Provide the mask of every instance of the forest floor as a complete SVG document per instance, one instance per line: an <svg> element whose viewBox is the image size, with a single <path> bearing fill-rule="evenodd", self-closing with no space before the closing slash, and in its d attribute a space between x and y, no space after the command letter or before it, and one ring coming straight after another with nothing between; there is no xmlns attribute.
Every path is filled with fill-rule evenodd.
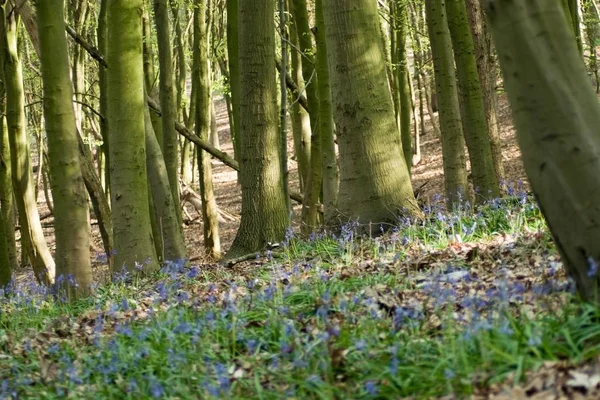
<svg viewBox="0 0 600 400"><path fill-rule="evenodd" d="M140 279L124 274L98 288L92 297L73 304L57 303L47 289L35 285L29 272L20 272L17 287L0 298L0 398L81 398L132 399L143 398L314 399L463 398L486 399L600 399L600 308L576 302L542 215L527 189L514 135L504 101L501 122L509 195L474 209L468 204L449 214L436 195L443 192L440 142L429 133L423 136L423 158L412 174L417 188L425 184L420 196L427 218L423 221L402 220L394 230L376 239L357 236L353 225L343 226L340 234L320 234L309 238L289 237L282 246L255 259L226 269L200 259L191 265L169 264L157 275ZM239 216L239 189L234 172L218 162L213 162L219 207ZM202 256L202 225L193 223L185 229L191 257ZM219 108L222 149L230 153L224 109ZM235 235L236 223L221 225L225 250ZM96 262L96 274L104 268Z"/></svg>

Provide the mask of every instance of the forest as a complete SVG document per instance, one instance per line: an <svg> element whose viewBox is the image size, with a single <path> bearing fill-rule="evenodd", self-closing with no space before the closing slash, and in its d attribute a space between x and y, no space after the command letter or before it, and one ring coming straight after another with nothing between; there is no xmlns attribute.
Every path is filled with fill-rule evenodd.
<svg viewBox="0 0 600 400"><path fill-rule="evenodd" d="M600 51L600 3L591 0L0 0L0 398L181 399L600 399Z"/></svg>

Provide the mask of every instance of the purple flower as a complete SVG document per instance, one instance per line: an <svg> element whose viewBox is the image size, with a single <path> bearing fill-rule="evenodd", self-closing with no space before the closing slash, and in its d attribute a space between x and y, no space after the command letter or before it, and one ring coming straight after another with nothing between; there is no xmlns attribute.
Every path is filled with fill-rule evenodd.
<svg viewBox="0 0 600 400"><path fill-rule="evenodd" d="M373 396L377 395L378 391L378 388L375 382L370 380L366 382L364 386L365 390L369 395Z"/></svg>

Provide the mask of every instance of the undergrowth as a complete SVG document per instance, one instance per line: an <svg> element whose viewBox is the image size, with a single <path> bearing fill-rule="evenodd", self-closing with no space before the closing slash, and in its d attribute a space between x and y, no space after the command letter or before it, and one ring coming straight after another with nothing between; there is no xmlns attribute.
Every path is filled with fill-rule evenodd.
<svg viewBox="0 0 600 400"><path fill-rule="evenodd" d="M574 364L587 362L600 354L600 309L576 302L538 208L530 197L519 194L472 209L467 205L447 214L438 206L425 207L426 221L400 220L395 228L375 238L358 237L355 224L348 224L336 235L321 233L301 240L289 233L283 246L248 264L231 269L170 263L156 276L139 279L122 273L113 283L99 287L91 298L72 304L57 303L46 289L33 284L10 287L0 301L0 398L157 398L300 399L430 397L449 395L460 397L484 393L495 385L520 384L528 372L548 361L566 360Z"/></svg>

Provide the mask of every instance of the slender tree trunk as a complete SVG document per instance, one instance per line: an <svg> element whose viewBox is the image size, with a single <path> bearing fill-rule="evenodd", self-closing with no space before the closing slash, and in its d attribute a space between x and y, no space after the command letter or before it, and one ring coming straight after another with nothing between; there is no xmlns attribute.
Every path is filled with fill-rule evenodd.
<svg viewBox="0 0 600 400"><path fill-rule="evenodd" d="M469 153L473 183L475 191L475 201L480 202L500 196L499 186L493 161L486 117L485 110L475 57L475 52L464 0L445 0L450 33L454 51L460 98L462 106L462 117L464 134Z"/></svg>
<svg viewBox="0 0 600 400"><path fill-rule="evenodd" d="M195 93L196 97L196 115L195 134L202 139L209 140L211 118L211 90L207 43L207 28L206 19L207 7L206 0L195 0L194 19L194 50L193 85L196 85ZM203 228L205 250L212 258L219 258L221 253L218 219L218 210L214 193L212 179L212 169L210 155L203 151L198 151L198 162L200 189L202 200Z"/></svg>
<svg viewBox="0 0 600 400"><path fill-rule="evenodd" d="M302 54L295 48L299 48L297 29L296 23L290 26L290 40L292 44L291 59L291 73L298 90L291 93L291 108L290 112L294 143L295 154L297 161L301 192L306 196L307 194L307 186L310 170L310 158L311 122L308 112L302 108L297 100L299 95L304 94L305 90L304 79L302 73Z"/></svg>
<svg viewBox="0 0 600 400"><path fill-rule="evenodd" d="M379 28L376 2L368 0L340 0L335 3L325 1L323 6L334 112L340 155L341 182L338 208L342 219L359 220L360 223L369 225L371 232L378 232L384 223L395 222L400 214L417 216L421 214L414 196L407 167L403 159L400 137L394 114L394 108L386 75L384 54Z"/></svg>
<svg viewBox="0 0 600 400"><path fill-rule="evenodd" d="M6 91L6 99L7 103L6 116L11 158L11 167L14 192L20 219L22 243L27 243L27 254L38 280L47 285L53 283L55 274L55 265L45 239L39 216L35 199L31 162L26 130L25 104L24 97L22 67L17 48L18 34L18 16L12 12L4 5L0 10L0 39L2 66Z"/></svg>
<svg viewBox="0 0 600 400"><path fill-rule="evenodd" d="M290 220L281 167L281 150L277 116L277 88L275 80L275 45L273 16L275 9L273 0L239 0L239 35L240 93L244 93L240 105L240 169L239 176L242 189L242 214L240 227L231 248L226 257L233 258L260 250L270 243L276 243L284 239L286 229L289 225Z"/></svg>
<svg viewBox="0 0 600 400"><path fill-rule="evenodd" d="M8 264L5 265L13 272L18 266L18 261L15 234L15 219L16 213L12 183L11 164L8 131L6 121L6 106L5 102L0 102L0 198L0 218L2 219L5 232L5 238L8 255ZM0 82L0 92L3 96L5 93L3 82Z"/></svg>
<svg viewBox="0 0 600 400"><path fill-rule="evenodd" d="M153 0L154 4L154 12L158 47L160 74L159 84L160 90L159 94L162 114L162 152L164 156L170 187L172 192L173 204L179 204L179 185L178 162L178 135L175 129L175 122L177 118L177 111L174 94L171 43L169 25L168 0ZM178 221L181 223L181 214L180 209L177 205L175 209Z"/></svg>
<svg viewBox="0 0 600 400"><path fill-rule="evenodd" d="M151 230L148 206L149 202L146 162L144 112L146 101L144 95L144 74L140 67L143 63L142 44L142 0L132 0L125 2L118 0L108 0L108 41L111 45L107 54L107 61L110 67L107 74L109 103L109 125L113 128L109 130L111 182L111 196L115 252L115 267L118 271L124 267L132 271L136 271L136 265L142 265L142 272L154 271L158 266Z"/></svg>
<svg viewBox="0 0 600 400"><path fill-rule="evenodd" d="M316 61L317 74L319 78L318 85L319 109L319 129L321 141L321 146L323 173L323 201L325 208L325 220L331 220L337 208L339 188L339 171L335 145L334 123L331 94L330 79L328 64L328 56L322 0L315 0L315 12L317 28L316 35L317 50Z"/></svg>
<svg viewBox="0 0 600 400"><path fill-rule="evenodd" d="M69 60L62 1L44 1L37 4L38 24L40 41L41 69L43 82L44 112L48 141L49 161L54 207L54 219L56 243L57 283L60 290L71 299L87 295L91 291L92 275L90 253L90 238L88 228L88 209L87 196L81 170L78 146L76 120L73 107L69 71ZM73 282L66 277L72 277Z"/></svg>
<svg viewBox="0 0 600 400"><path fill-rule="evenodd" d="M461 119L456 80L450 35L447 23L444 0L425 0L425 6L434 66L435 80L439 103L440 125L441 130L445 188L448 205L453 206L459 205L461 201L468 192L463 133Z"/></svg>
<svg viewBox="0 0 600 400"><path fill-rule="evenodd" d="M209 143L215 148L220 150L220 144L218 132L216 111L214 99L211 98L210 103L210 130Z"/></svg>
<svg viewBox="0 0 600 400"><path fill-rule="evenodd" d="M157 246L162 250L161 261L180 261L186 259L186 251L183 233L181 226L178 220L176 210L179 209L179 203L173 200L171 188L165 161L162 152L154 134L150 114L147 106L145 109L145 133L146 157L149 183L152 195L152 200L153 208L151 209L155 214L159 236L154 238L155 241L160 241L160 246Z"/></svg>
<svg viewBox="0 0 600 400"><path fill-rule="evenodd" d="M398 65L396 71L397 75L399 104L399 118L403 152L409 173L412 166L412 159L413 153L411 137L412 136L411 125L411 100L409 76L408 61L406 43L408 27L407 10L408 5L404 1L397 5L395 19L396 30L395 34L396 40Z"/></svg>
<svg viewBox="0 0 600 400"><path fill-rule="evenodd" d="M558 0L534 0L523 2L504 1L485 1L485 3L514 119L525 168L534 193L547 222L568 274L573 278L580 296L587 301L599 302L600 282L597 265L600 258L600 245L597 239L600 234L600 182L598 178L600 174L600 138L597 133L600 122L600 109L595 92L590 85L583 62Z"/></svg>
<svg viewBox="0 0 600 400"><path fill-rule="evenodd" d="M100 119L100 130L103 140L101 148L104 158L104 165L103 170L101 169L99 174L105 193L109 198L110 178L110 168L107 167L110 165L109 153L108 122L108 108L107 85L107 70L99 66L98 77L99 75L100 105L100 114L104 117ZM107 33L107 0L101 0L100 5L98 20L97 34L98 48L101 54L106 55L108 51Z"/></svg>
<svg viewBox="0 0 600 400"><path fill-rule="evenodd" d="M505 179L505 175L503 163L502 148L498 126L497 113L497 96L496 92L497 76L497 68L491 36L487 28L487 22L481 4L481 0L465 0L467 7L467 12L475 49L475 56L484 104L489 134L489 138L496 175L498 182L502 185Z"/></svg>
<svg viewBox="0 0 600 400"><path fill-rule="evenodd" d="M239 0L226 0L227 14L227 43L230 83L230 89L231 93L233 117L234 123L231 129L231 135L234 147L234 155L236 160L240 161L240 147L239 143L240 119L240 68L239 64L240 60L239 35L239 29L238 25L239 21Z"/></svg>
<svg viewBox="0 0 600 400"><path fill-rule="evenodd" d="M292 12L297 30L299 47L303 54L302 71L308 103L311 129L310 149L310 170L306 184L305 196L302 208L302 228L305 233L310 232L316 228L319 216L318 207L322 184L322 169L321 142L319 128L319 109L318 86L318 78L315 67L313 35L310 29L307 5L306 0L292 0Z"/></svg>
<svg viewBox="0 0 600 400"><path fill-rule="evenodd" d="M593 77L593 82L595 86L596 93L600 93L600 80L598 64L597 49L598 48L597 44L600 38L600 16L595 0L583 0L582 4L583 8L583 15L584 29L586 41L589 47L589 69Z"/></svg>

